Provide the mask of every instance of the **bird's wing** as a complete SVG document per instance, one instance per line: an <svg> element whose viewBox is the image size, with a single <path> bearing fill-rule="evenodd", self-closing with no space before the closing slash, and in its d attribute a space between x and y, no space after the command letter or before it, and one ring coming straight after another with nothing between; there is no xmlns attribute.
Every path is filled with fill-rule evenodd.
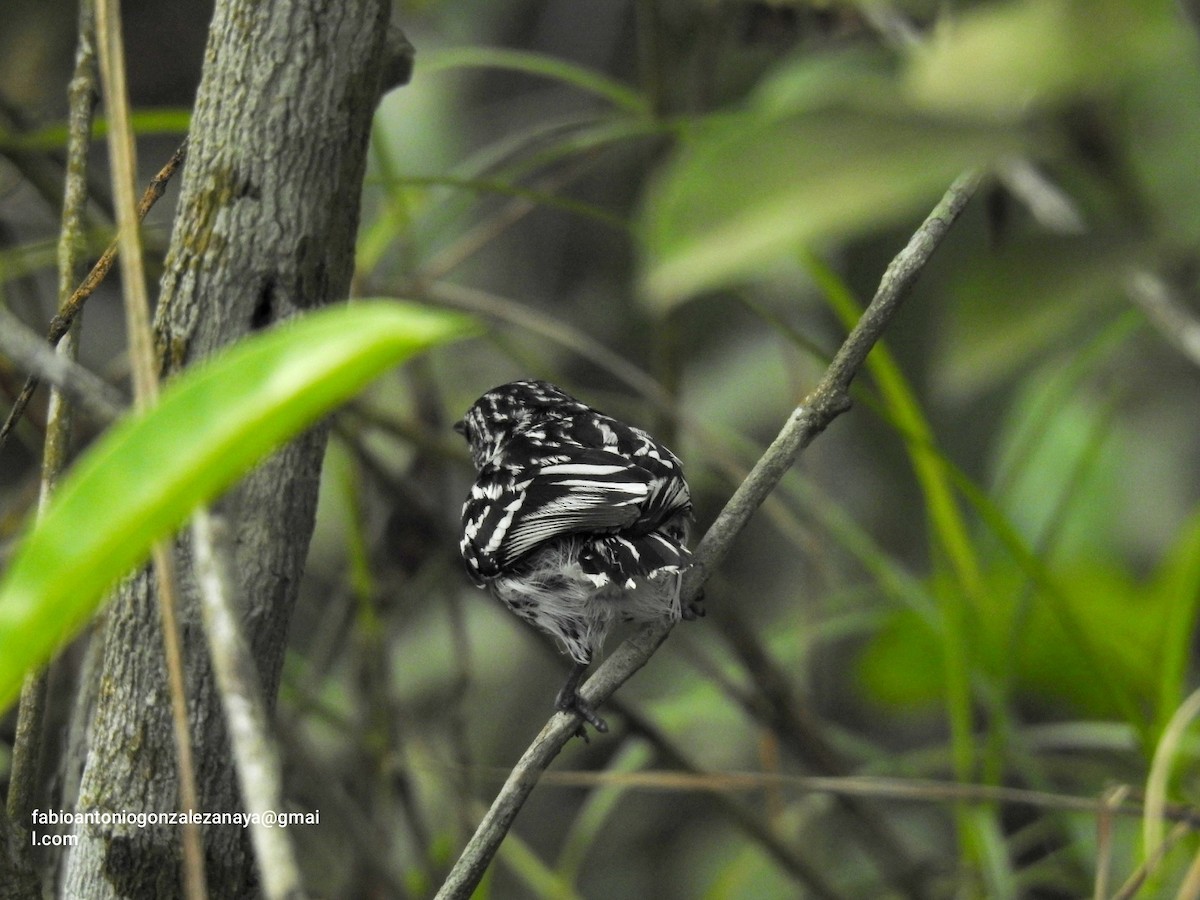
<svg viewBox="0 0 1200 900"><path fill-rule="evenodd" d="M609 533L635 525L643 516L643 509L655 494L655 476L630 460L605 450L560 445L552 455L537 463L489 468L481 472L463 509L463 556L478 579L492 577L539 545L563 535L582 532Z"/></svg>

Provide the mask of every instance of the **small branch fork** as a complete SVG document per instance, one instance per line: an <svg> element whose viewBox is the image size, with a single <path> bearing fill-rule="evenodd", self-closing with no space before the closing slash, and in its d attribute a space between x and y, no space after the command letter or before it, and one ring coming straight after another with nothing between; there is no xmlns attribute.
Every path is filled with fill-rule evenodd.
<svg viewBox="0 0 1200 900"><path fill-rule="evenodd" d="M734 540L803 450L838 416L850 408L849 387L874 345L878 342L932 255L977 188L980 175L972 171L959 176L885 272L875 296L831 362L819 384L791 414L783 428L726 505L695 550L695 562L686 575L681 593L684 604L695 600L710 575L725 557ZM518 813L547 767L581 726L578 714L556 713L519 760L438 893L438 900L470 897ZM648 624L625 641L605 661L579 692L589 704L598 707L648 661L670 632L673 622Z"/></svg>

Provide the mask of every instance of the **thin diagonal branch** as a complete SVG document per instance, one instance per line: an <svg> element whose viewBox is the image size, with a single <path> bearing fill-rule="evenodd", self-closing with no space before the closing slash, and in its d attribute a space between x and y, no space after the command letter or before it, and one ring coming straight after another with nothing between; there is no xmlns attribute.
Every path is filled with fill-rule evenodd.
<svg viewBox="0 0 1200 900"><path fill-rule="evenodd" d="M202 508L193 515L191 530L195 552L195 568L208 647L224 710L238 777L248 812L262 815L284 808L282 788L282 766L263 691L249 643L238 619L228 524L220 517ZM302 896L302 885L292 838L287 828L275 828L261 821L250 826L250 834L263 884L263 895L270 900Z"/></svg>
<svg viewBox="0 0 1200 900"><path fill-rule="evenodd" d="M779 433L705 535L695 553L695 563L685 575L682 598L685 605L696 598L707 579L728 553L734 540L801 453L836 417L850 408L849 387L875 344L879 341L935 250L976 189L979 175L971 171L959 177L886 270L874 298L833 359L816 389L795 409ZM440 900L470 897L515 818L543 772L576 731L580 721L576 714L556 713L521 757L436 897ZM601 704L644 665L671 632L672 622L645 625L613 652L581 689L584 699L593 705Z"/></svg>
<svg viewBox="0 0 1200 900"><path fill-rule="evenodd" d="M56 346L66 333L88 299L105 278L115 262L118 251L118 241L113 240L83 280L52 319L49 325L47 339L51 346ZM164 166L151 180L137 206L138 222L142 221L152 206L162 197L167 185L186 157L187 143L186 137ZM26 381L0 431L0 449L4 445L10 433L22 416L40 382L38 375L31 375Z"/></svg>
<svg viewBox="0 0 1200 900"><path fill-rule="evenodd" d="M1150 270L1131 270L1125 277L1126 291L1131 300L1139 307L1162 336L1194 365L1200 366L1200 320L1184 304L1164 278Z"/></svg>
<svg viewBox="0 0 1200 900"><path fill-rule="evenodd" d="M59 354L6 307L0 306L0 351L18 367L51 384L60 392L83 408L97 421L106 424L122 414L127 404L120 391L68 356Z"/></svg>

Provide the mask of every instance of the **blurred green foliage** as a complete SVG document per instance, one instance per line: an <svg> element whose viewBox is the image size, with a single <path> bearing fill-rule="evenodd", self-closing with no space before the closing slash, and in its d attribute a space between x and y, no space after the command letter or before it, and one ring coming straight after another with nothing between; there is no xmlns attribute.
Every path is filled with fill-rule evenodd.
<svg viewBox="0 0 1200 900"><path fill-rule="evenodd" d="M561 665L516 620L464 583L456 556L457 509L471 475L449 425L483 390L517 376L549 377L606 411L654 429L686 460L701 533L822 370L893 257L958 173L978 169L984 182L855 386L855 408L812 445L707 587L709 618L680 626L649 667L622 691L611 735L567 750L521 815L479 896L773 897L778 896L1085 896L1151 871L1143 896L1172 896L1197 847L1189 833L1162 858L1147 857L1136 818L1066 809L1120 784L1142 786L1164 726L1196 684L1195 621L1200 592L1199 361L1137 301L1130 277L1152 277L1193 321L1200 320L1200 39L1182 7L1166 0L882 2L539 4L445 0L397 7L418 54L413 83L385 98L377 117L359 241L357 289L469 311L488 323L487 336L410 364L341 413L280 704L281 729L296 750L290 784L334 823L318 835L300 833L314 890L336 896L423 895L436 886L503 776L544 721ZM864 781L858 802L810 788L805 776L837 773L905 779L912 791L902 803ZM1169 799L1195 805L1195 740L1173 747ZM939 791L924 780L1044 792L1040 803ZM45 258L33 239L0 258L9 285ZM594 779L555 785L555 773Z"/></svg>

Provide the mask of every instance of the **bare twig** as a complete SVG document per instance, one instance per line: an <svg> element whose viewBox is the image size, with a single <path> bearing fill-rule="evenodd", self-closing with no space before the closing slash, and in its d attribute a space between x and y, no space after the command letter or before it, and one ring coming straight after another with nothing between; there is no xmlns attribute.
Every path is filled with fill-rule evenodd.
<svg viewBox="0 0 1200 900"><path fill-rule="evenodd" d="M1027 157L1014 157L1002 161L997 168L997 177L1007 190L1022 202L1040 225L1052 233L1072 235L1083 233L1088 229L1083 215L1074 201L1063 189L1049 178Z"/></svg>
<svg viewBox="0 0 1200 900"><path fill-rule="evenodd" d="M696 549L695 562L684 578L683 602L695 600L711 572L721 563L737 536L807 445L850 406L849 386L944 236L973 194L979 178L974 172L960 176L884 273L876 295L828 367L819 385L790 416L784 427L721 512ZM576 714L556 713L521 757L439 892L438 898L467 898L474 890L515 818L543 772L575 732L580 724ZM594 706L602 703L646 663L674 627L670 621L644 626L617 648L580 690L585 700Z"/></svg>
<svg viewBox="0 0 1200 900"><path fill-rule="evenodd" d="M1129 876L1118 891L1112 895L1112 900L1131 900L1140 894L1146 882L1161 866L1169 852L1175 848L1181 840L1189 835L1194 830L1187 821L1181 821L1173 827L1163 842L1152 852L1147 852L1144 860Z"/></svg>
<svg viewBox="0 0 1200 900"><path fill-rule="evenodd" d="M52 343L57 342L70 326L88 298L105 278L117 255L119 247L119 240L114 240L105 251L84 280L72 294L61 310L51 321L47 339ZM169 182L186 158L187 150L186 137L163 166L150 181L136 207L137 219L139 223L144 220L149 211L163 195Z"/></svg>
<svg viewBox="0 0 1200 900"><path fill-rule="evenodd" d="M617 783L632 789L670 791L694 791L727 794L756 793L767 787L802 793L825 794L917 803L945 803L1004 804L1058 812L1075 813L1101 817L1142 818L1146 811L1127 788L1114 790L1099 798L996 785L955 782L918 778L898 778L882 776L816 776L753 772L703 772L686 766L687 771L595 772L574 771L546 774L546 784L558 787L598 787ZM1200 828L1200 808L1185 804L1171 804L1160 809L1163 820L1193 830Z"/></svg>
<svg viewBox="0 0 1200 900"><path fill-rule="evenodd" d="M159 390L140 235L134 188L136 173L135 147L127 92L119 0L98 0L97 25L101 77L110 124L108 139L117 220L127 332L136 406L140 409L152 407L157 401ZM161 539L151 548L170 691L179 780L180 805L184 811L197 810L199 806L192 755L183 666L182 639L176 615L177 584L172 542ZM199 825L189 817L182 827L185 894L192 900L202 900L206 895L203 850Z"/></svg>
<svg viewBox="0 0 1200 900"><path fill-rule="evenodd" d="M68 89L69 99L68 132L61 233L58 248L58 303L63 305L75 284L83 250L83 221L88 195L87 179L91 124L98 95L97 79L94 7L90 0L82 0L78 17L78 36L74 72ZM10 771L8 811L17 834L27 835L30 827L29 815L36 802L38 788L41 782L48 672L43 668L26 676L22 689ZM64 396L69 393L56 386L50 396L42 464L39 506L44 511L69 455L72 418L71 405ZM35 357L47 356L46 362L52 366L57 363L86 382L91 378L109 413L117 411L121 398L102 381L75 364L77 349L73 334L69 334L54 354L36 334L27 331L6 308L0 307L0 316L13 321L0 328L0 338L6 343L14 341L24 343Z"/></svg>
<svg viewBox="0 0 1200 900"><path fill-rule="evenodd" d="M1135 270L1127 274L1126 289L1130 298L1145 314L1161 335L1189 360L1194 365L1200 366L1200 319L1191 312L1162 277L1147 270Z"/></svg>
<svg viewBox="0 0 1200 900"><path fill-rule="evenodd" d="M238 618L229 569L230 554L226 526L222 520L202 508L193 516L191 527L195 557L196 578L199 588L208 647L225 714L238 777L247 812L260 814L283 809L282 769L256 667ZM251 826L250 835L261 875L264 896L270 899L300 896L302 884L289 831L260 821Z"/></svg>
<svg viewBox="0 0 1200 900"><path fill-rule="evenodd" d="M1093 894L1094 900L1105 900L1109 895L1109 885L1113 846L1113 826L1114 812L1120 810L1130 792L1129 785L1117 785L1106 791L1096 815L1096 869Z"/></svg>
<svg viewBox="0 0 1200 900"><path fill-rule="evenodd" d="M117 257L118 251L118 241L114 240L100 257L84 279L74 291L50 322L47 339L51 346L56 346L66 333L88 299L106 277ZM137 207L138 222L142 221L148 212L163 194L167 185L186 157L187 143L185 139L162 168L149 183ZM0 449L4 445L10 433L22 416L39 384L38 376L30 376L25 383L0 431Z"/></svg>
<svg viewBox="0 0 1200 900"><path fill-rule="evenodd" d="M67 355L58 353L37 334L28 328L6 307L0 305L0 351L20 368L49 383L79 405L101 423L108 423L123 413L126 406L125 399L118 390Z"/></svg>

